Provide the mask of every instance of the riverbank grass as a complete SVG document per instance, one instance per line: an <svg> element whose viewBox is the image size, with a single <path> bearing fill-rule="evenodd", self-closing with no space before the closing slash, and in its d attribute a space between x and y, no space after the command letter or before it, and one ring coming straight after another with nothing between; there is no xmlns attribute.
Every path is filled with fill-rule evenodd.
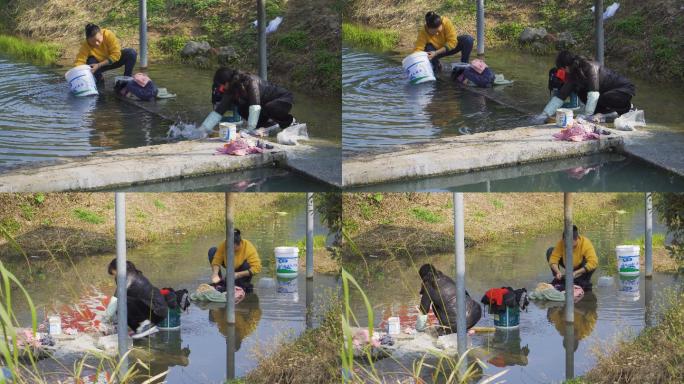
<svg viewBox="0 0 684 384"><path fill-rule="evenodd" d="M55 63L61 55L61 50L57 44L39 42L35 42L11 36L4 35L0 35L0 52L4 52L17 59L21 60L25 60L37 65L50 65Z"/></svg>
<svg viewBox="0 0 684 384"><path fill-rule="evenodd" d="M348 45L353 47L386 51L392 50L396 46L399 41L399 34L398 32L386 29L375 29L356 25L348 23L342 23L342 30L343 42Z"/></svg>

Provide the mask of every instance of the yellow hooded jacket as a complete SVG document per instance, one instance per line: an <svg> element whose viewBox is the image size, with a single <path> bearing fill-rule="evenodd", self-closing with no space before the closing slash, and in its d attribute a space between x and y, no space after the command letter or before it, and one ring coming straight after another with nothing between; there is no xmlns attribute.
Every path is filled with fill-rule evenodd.
<svg viewBox="0 0 684 384"><path fill-rule="evenodd" d="M249 263L251 273L256 274L260 272L262 268L260 259L256 249L252 243L242 238L240 247L236 250L233 271L246 261ZM211 264L226 267L226 243L224 240L218 247Z"/></svg>
<svg viewBox="0 0 684 384"><path fill-rule="evenodd" d="M87 64L86 63L89 56L93 56L100 62L107 60L112 64L118 61L121 57L121 46L117 37L112 31L103 28L101 31L103 35L103 40L99 47L92 47L86 40L82 43L74 63L75 66Z"/></svg>
<svg viewBox="0 0 684 384"><path fill-rule="evenodd" d="M457 32L452 22L446 17L442 17L442 31L435 35L428 34L426 25L425 24L419 32L415 47L414 52L424 51L426 44L430 43L437 49L441 49L442 47L446 47L447 51L454 49L457 45Z"/></svg>
<svg viewBox="0 0 684 384"><path fill-rule="evenodd" d="M579 234L578 238L578 242L577 246L573 248L573 270L577 269L585 260L586 262L585 267L588 272L595 270L598 265L598 259L594 247L589 239ZM565 247L564 240L560 240L556 245L549 259L549 265L554 264L559 264L559 261L562 259L567 268L565 253Z"/></svg>

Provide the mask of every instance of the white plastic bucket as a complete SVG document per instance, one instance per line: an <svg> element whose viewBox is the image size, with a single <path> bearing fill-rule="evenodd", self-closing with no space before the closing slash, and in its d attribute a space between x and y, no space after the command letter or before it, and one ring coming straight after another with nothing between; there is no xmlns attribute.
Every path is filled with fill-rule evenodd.
<svg viewBox="0 0 684 384"><path fill-rule="evenodd" d="M94 77L91 71L90 65L80 65L69 70L65 75L66 80L69 84L72 93L76 96L82 96L97 95L98 93Z"/></svg>
<svg viewBox="0 0 684 384"><path fill-rule="evenodd" d="M54 316L49 316L48 320L49 326L48 333L53 336L60 335L61 335L62 332L61 327L61 318L58 314Z"/></svg>
<svg viewBox="0 0 684 384"><path fill-rule="evenodd" d="M391 317L389 318L388 319L388 334L391 335L399 335L401 330L400 327L400 318L398 317Z"/></svg>
<svg viewBox="0 0 684 384"><path fill-rule="evenodd" d="M229 122L220 122L219 125L219 137L228 142L233 142L237 137L237 127L235 123Z"/></svg>
<svg viewBox="0 0 684 384"><path fill-rule="evenodd" d="M276 262L276 274L278 277L293 278L297 276L298 272L298 261L299 249L296 247L277 247L274 249Z"/></svg>
<svg viewBox="0 0 684 384"><path fill-rule="evenodd" d="M640 277L636 276L620 276L619 280L618 299L626 301L638 301L640 297L640 290L639 285L640 281Z"/></svg>
<svg viewBox="0 0 684 384"><path fill-rule="evenodd" d="M403 68L408 79L411 84L418 84L430 81L435 81L436 79L430 62L426 52L415 52L405 58L402 62Z"/></svg>
<svg viewBox="0 0 684 384"><path fill-rule="evenodd" d="M297 302L299 301L298 286L298 282L297 278L290 278L292 279L284 278L277 278L277 292L279 296L283 297L286 301Z"/></svg>
<svg viewBox="0 0 684 384"><path fill-rule="evenodd" d="M566 108L560 108L556 110L556 126L561 128L565 128L572 125L573 119L573 110Z"/></svg>
<svg viewBox="0 0 684 384"><path fill-rule="evenodd" d="M632 276L638 276L640 273L640 262L639 258L640 254L640 247L632 245L618 245L616 248L616 252L618 271L619 275Z"/></svg>

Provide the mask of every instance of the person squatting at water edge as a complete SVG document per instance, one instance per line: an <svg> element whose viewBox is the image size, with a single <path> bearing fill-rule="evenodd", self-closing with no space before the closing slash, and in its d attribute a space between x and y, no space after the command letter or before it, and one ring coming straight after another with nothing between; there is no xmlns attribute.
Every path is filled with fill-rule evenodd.
<svg viewBox="0 0 684 384"><path fill-rule="evenodd" d="M443 57L454 55L461 51L461 62L468 63L470 54L472 50L474 42L474 38L467 34L457 36L456 29L451 20L446 17L441 16L430 10L425 16L425 24L419 32L415 45L414 52L418 52L423 51L427 52L429 59L435 72L439 72L443 69L439 59Z"/></svg>
<svg viewBox="0 0 684 384"><path fill-rule="evenodd" d="M235 229L234 234L234 254L235 256L233 269L234 273L235 285L244 289L245 293L250 293L254 290L251 281L253 276L261 271L261 262L255 246L249 241L241 238L241 233L239 229ZM226 268L226 242L225 240L217 247L211 247L208 251L208 258L212 271L212 285L220 292L225 292L225 286L221 271L221 267Z"/></svg>
<svg viewBox="0 0 684 384"><path fill-rule="evenodd" d="M89 65L98 85L102 85L104 81L103 72L124 66L124 76L131 76L137 59L137 52L132 48L126 48L122 50L118 39L114 33L110 30L102 28L94 24L90 23L85 26L85 33L86 39L82 43L74 63L75 66L87 64Z"/></svg>
<svg viewBox="0 0 684 384"><path fill-rule="evenodd" d="M591 278L598 265L598 259L594 248L590 240L584 236L579 235L577 226L573 225L573 272L574 284L580 286L585 291L590 291L592 288ZM558 241L555 247L550 247L546 253L546 258L552 273L553 277L552 285L558 286L564 291L564 275L560 272L559 266L564 268L567 274L567 268L565 264L566 257L565 252L565 233L563 233L562 239Z"/></svg>
<svg viewBox="0 0 684 384"><path fill-rule="evenodd" d="M439 330L440 334L448 334L456 332L457 307L456 298L456 285L454 281L430 264L423 264L419 270L419 275L422 282L422 286L420 291L421 299L419 311L423 314L427 314L431 307L441 326ZM466 290L466 328L469 329L475 325L481 318L481 305L471 298Z"/></svg>
<svg viewBox="0 0 684 384"><path fill-rule="evenodd" d="M575 55L568 51L564 50L557 55L556 62L556 70L564 71L564 81L558 92L554 94L541 113L533 119L536 124L544 124L548 118L554 116L557 110L563 106L565 99L574 92L585 105L581 114L587 117L597 114L607 115L606 118L613 119L633 109L631 101L635 94L635 87L630 80L607 68L594 61L591 61L584 57Z"/></svg>
<svg viewBox="0 0 684 384"><path fill-rule="evenodd" d="M268 82L255 75L222 67L215 72L212 89L212 102L215 108L205 119L199 129L207 135L220 122L224 113L236 106L240 116L247 121L247 129L252 130L262 127L269 127L277 124L283 129L295 124L297 120L290 114L294 101L294 96L290 91L282 87Z"/></svg>
<svg viewBox="0 0 684 384"><path fill-rule="evenodd" d="M168 305L166 300L159 289L154 286L135 266L132 262L126 261L127 320L128 326L135 332L131 337L135 340L152 334L158 332L157 324L166 318L168 311ZM108 267L108 274L112 276L116 279L117 268L117 260L113 258ZM107 313L110 318L116 313L116 300L111 300Z"/></svg>

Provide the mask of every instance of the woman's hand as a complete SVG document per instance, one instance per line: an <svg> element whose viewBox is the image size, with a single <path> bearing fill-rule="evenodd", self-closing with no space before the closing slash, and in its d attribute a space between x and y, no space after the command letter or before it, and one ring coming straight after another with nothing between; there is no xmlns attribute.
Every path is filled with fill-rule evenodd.
<svg viewBox="0 0 684 384"><path fill-rule="evenodd" d="M427 54L429 60L432 60L436 54L436 51L428 51Z"/></svg>
<svg viewBox="0 0 684 384"><path fill-rule="evenodd" d="M90 64L91 69L91 73L93 73L94 74L100 67L101 66L100 63L96 63L94 64Z"/></svg>
<svg viewBox="0 0 684 384"><path fill-rule="evenodd" d="M219 276L217 275L219 274L213 274L211 278L213 284L214 283L219 283L221 280Z"/></svg>

